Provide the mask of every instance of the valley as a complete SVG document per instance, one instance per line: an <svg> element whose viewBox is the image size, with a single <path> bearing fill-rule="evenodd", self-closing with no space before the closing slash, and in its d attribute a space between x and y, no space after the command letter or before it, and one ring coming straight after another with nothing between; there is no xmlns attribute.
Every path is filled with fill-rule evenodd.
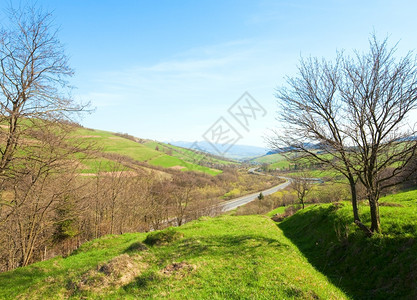
<svg viewBox="0 0 417 300"><path fill-rule="evenodd" d="M417 57L415 3L409 0L387 3L332 1L203 1L98 1L0 0L0 299L339 299L417 299Z"/></svg>

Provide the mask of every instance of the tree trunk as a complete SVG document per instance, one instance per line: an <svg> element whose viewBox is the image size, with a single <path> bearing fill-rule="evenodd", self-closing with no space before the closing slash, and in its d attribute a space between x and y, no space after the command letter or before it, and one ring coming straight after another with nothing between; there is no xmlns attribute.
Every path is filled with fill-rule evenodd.
<svg viewBox="0 0 417 300"><path fill-rule="evenodd" d="M115 201L116 200L112 199L111 210L111 219L110 230L110 234L114 234L114 226L115 210Z"/></svg>
<svg viewBox="0 0 417 300"><path fill-rule="evenodd" d="M357 200L356 185L354 180L352 179L354 178L349 178L349 182L351 191L351 198L353 213L354 217L354 221L360 221L358 210Z"/></svg>
<svg viewBox="0 0 417 300"><path fill-rule="evenodd" d="M380 225L379 206L378 200L371 194L369 197L369 201L371 218L371 226L370 230L373 232L375 232L379 233L381 230Z"/></svg>

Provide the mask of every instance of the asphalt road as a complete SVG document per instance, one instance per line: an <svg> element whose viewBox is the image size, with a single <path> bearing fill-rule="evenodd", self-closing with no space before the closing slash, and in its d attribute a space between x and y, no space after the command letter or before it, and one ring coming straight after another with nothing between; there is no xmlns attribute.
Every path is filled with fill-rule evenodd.
<svg viewBox="0 0 417 300"><path fill-rule="evenodd" d="M261 192L264 196L272 194L288 186L291 182L292 181L288 178L284 177L279 177L288 181L263 191L258 192L247 195L237 198L228 201L219 205L221 208L222 212L226 212L234 209L238 207L246 204L255 200L256 200L260 193Z"/></svg>

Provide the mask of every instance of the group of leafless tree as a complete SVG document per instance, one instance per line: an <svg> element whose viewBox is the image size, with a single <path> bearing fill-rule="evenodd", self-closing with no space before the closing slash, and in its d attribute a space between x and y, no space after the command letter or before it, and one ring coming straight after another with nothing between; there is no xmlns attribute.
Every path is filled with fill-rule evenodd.
<svg viewBox="0 0 417 300"><path fill-rule="evenodd" d="M6 264L11 267L28 264L47 224L38 221L45 217L55 202L60 201L62 195L68 193L73 183L71 172L68 168L68 156L77 151L78 145L66 142L67 132L62 121L67 120L70 112L81 111L84 107L74 103L71 99L65 96L66 78L73 73L68 66L66 57L51 25L51 16L33 8L26 8L18 10L10 9L7 26L2 27L0 33L0 142L0 216L1 236L2 250L8 251ZM51 184L50 178L55 178L59 184Z"/></svg>
<svg viewBox="0 0 417 300"><path fill-rule="evenodd" d="M214 179L203 174L199 175L172 170L162 176L160 171L137 167L133 170L120 162L112 172L99 172L92 177L81 176L79 167L81 158L88 159L95 155L91 145L87 145L73 134L74 125L70 122L77 113L85 111L87 106L76 103L69 96L70 87L67 79L73 74L51 20L51 15L33 7L26 7L16 10L10 9L8 22L0 31L0 271L8 270L59 254L66 254L83 242L107 234L157 229L172 223L179 225L190 219L212 212L214 199L226 190L218 189L202 203L202 190L211 185L227 185L227 180L220 182L221 178Z"/></svg>
<svg viewBox="0 0 417 300"><path fill-rule="evenodd" d="M54 166L46 162L26 164L27 173L2 180L2 203L0 217L0 272L58 255L67 255L84 242L108 234L118 234L159 229L171 225L178 225L201 216L215 213L216 197L210 200L202 199L200 190L211 184L216 184L207 176L178 171L175 175L161 177L159 173L146 171L123 171L120 165L113 171L100 172L94 176L82 176L72 161L66 159L66 163ZM49 171L40 171L46 165Z"/></svg>
<svg viewBox="0 0 417 300"><path fill-rule="evenodd" d="M271 145L276 148L287 149L300 153L296 157L305 161L309 159L314 162L319 162L337 171L349 181L355 223L370 234L381 231L378 201L381 191L410 178L415 173L416 169L411 162L415 159L417 140L415 124L409 122L408 118L417 105L417 66L415 58L411 52L399 59L395 58L396 47L389 48L386 39L379 42L374 33L370 40L370 50L366 53L355 52L353 57L339 52L334 62L314 58L302 59L298 71L298 76L287 78L287 87L278 89L277 96L281 110L278 118L283 128L270 138ZM363 185L370 208L371 224L369 230L362 224L358 211L357 184Z"/></svg>

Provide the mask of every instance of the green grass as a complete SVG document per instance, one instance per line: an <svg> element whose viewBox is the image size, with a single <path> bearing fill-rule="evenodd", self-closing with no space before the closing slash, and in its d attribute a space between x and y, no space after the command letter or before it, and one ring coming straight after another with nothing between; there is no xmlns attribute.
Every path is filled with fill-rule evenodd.
<svg viewBox="0 0 417 300"><path fill-rule="evenodd" d="M146 238L146 233L128 234L117 236L108 236L85 244L74 254L65 258L57 258L12 271L0 274L0 299L26 298L30 299L83 298L96 299L159 299L163 298L176 299L347 299L346 295L332 284L327 278L311 266L296 247L284 236L281 230L268 218L261 216L245 216L239 217L223 216L215 218L204 218L171 230L181 232L176 239L168 239L163 243L155 243L146 250L138 251L133 250ZM77 291L77 282L84 278L89 270L97 270L97 266L126 252L132 257L139 257L147 266L136 278L120 287L116 286L97 292ZM170 271L175 264L187 268ZM157 239L165 234L154 235L152 239Z"/></svg>
<svg viewBox="0 0 417 300"><path fill-rule="evenodd" d="M267 213L266 216L271 217L277 214L281 214L285 212L285 209L288 207L282 206L279 207Z"/></svg>
<svg viewBox="0 0 417 300"><path fill-rule="evenodd" d="M82 166L79 171L81 173L93 173L102 172L119 171L126 170L127 168L119 164L115 161L101 157L99 158L86 158L85 154L81 153L77 153L76 155L75 153L75 159L79 159L81 161L82 165Z"/></svg>
<svg viewBox="0 0 417 300"><path fill-rule="evenodd" d="M277 153L268 155L258 157L252 160L253 161L259 163L265 163L270 164L275 163L279 161L284 161L288 160L281 154Z"/></svg>
<svg viewBox="0 0 417 300"><path fill-rule="evenodd" d="M290 162L286 160L281 160L283 161L274 162L276 163L272 163L267 167L271 170L280 169L286 169L290 166Z"/></svg>
<svg viewBox="0 0 417 300"><path fill-rule="evenodd" d="M380 198L381 205L380 209L382 230L382 234L376 234L371 238L366 238L364 234L353 222L351 206L348 202L343 202L337 206L332 204L320 205L314 205L298 212L293 216L284 220L279 226L287 237L297 246L315 268L325 274L331 281L356 299L417 299L417 191L408 191ZM369 212L369 207L364 204L359 206L362 221L368 226L370 225Z"/></svg>
<svg viewBox="0 0 417 300"><path fill-rule="evenodd" d="M290 163L282 154L276 153L277 154L272 154L259 157L252 160L252 162L255 162L261 164L268 164L268 169L272 170L279 169L285 169L289 167Z"/></svg>
<svg viewBox="0 0 417 300"><path fill-rule="evenodd" d="M141 161L147 161L155 158L164 154L157 151L149 148L142 144L122 137L117 136L109 132L98 130L93 130L87 129L81 128L83 129L77 129L74 135L96 144L103 152L107 152L116 153L128 156L136 160Z"/></svg>
<svg viewBox="0 0 417 300"><path fill-rule="evenodd" d="M261 164L268 164L268 170L275 170L277 169L282 171L292 169L294 168L294 164L304 167L308 167L311 163L307 160L309 159L301 158L297 161L292 161L287 157L295 157L295 153L286 153L285 155L278 153L262 156L254 159L251 161ZM318 170L314 170L315 176L313 177L318 177L331 176L335 175L335 172L324 171ZM327 154L319 154L319 156L331 159L331 155ZM295 170L290 174L297 174L297 170Z"/></svg>
<svg viewBox="0 0 417 300"><path fill-rule="evenodd" d="M221 173L222 171L194 164L188 163L176 157L169 156L167 155L163 155L165 156L160 156L156 158L149 161L150 164L152 165L165 167L166 168L179 166L185 168L181 170L184 170L200 171L212 175L216 175Z"/></svg>

